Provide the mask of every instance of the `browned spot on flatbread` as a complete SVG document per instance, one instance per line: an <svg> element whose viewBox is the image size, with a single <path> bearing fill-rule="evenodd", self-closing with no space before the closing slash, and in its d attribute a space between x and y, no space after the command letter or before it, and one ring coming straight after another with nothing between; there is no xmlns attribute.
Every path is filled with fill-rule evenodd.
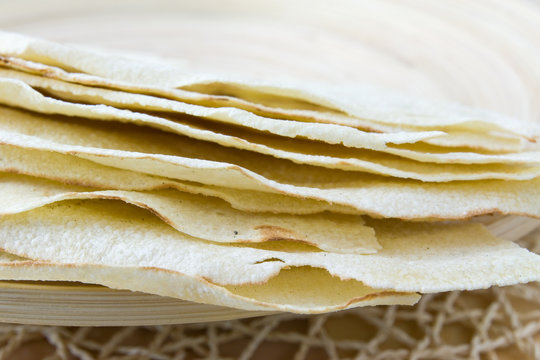
<svg viewBox="0 0 540 360"><path fill-rule="evenodd" d="M263 241L266 241L284 239L305 240L305 237L298 234L291 230L276 226L272 225L259 225L253 228L256 230L259 230L259 232Z"/></svg>

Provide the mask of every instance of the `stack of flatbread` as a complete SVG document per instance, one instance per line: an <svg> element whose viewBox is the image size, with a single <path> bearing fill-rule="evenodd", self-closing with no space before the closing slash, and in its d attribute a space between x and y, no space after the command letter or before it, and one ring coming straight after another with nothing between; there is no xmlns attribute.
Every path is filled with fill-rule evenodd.
<svg viewBox="0 0 540 360"><path fill-rule="evenodd" d="M497 213L540 217L540 148L534 143L540 136L539 126L490 112L451 104L427 102L366 87L324 87L314 84L276 84L189 73L169 62L109 54L0 32L0 249L0 280L77 281L244 309L316 313L366 305L415 303L423 293L482 288L540 280L540 257L513 243L493 236L481 222L468 220L476 216Z"/></svg>

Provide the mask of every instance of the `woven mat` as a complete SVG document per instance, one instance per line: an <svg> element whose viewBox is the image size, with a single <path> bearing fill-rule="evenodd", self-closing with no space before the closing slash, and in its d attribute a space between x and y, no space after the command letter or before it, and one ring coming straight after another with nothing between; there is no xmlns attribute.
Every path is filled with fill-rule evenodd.
<svg viewBox="0 0 540 360"><path fill-rule="evenodd" d="M466 292L453 292L427 295L415 306L383 306L357 309L315 316L302 316L286 314L250 319L215 323L168 326L92 328L31 326L23 325L0 325L0 359L26 360L31 359L152 359L160 360L201 359L358 359L540 359L540 283ZM540 228L520 241L522 245L540 254Z"/></svg>

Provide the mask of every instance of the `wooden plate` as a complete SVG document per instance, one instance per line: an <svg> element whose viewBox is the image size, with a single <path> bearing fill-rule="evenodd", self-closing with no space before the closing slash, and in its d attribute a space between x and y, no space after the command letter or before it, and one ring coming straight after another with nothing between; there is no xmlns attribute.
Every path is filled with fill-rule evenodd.
<svg viewBox="0 0 540 360"><path fill-rule="evenodd" d="M202 304L171 298L137 292L114 290L101 286L78 283L58 282L32 282L0 281L0 322L41 325L94 326L160 325L217 321L265 315L272 313L246 311L211 305Z"/></svg>
<svg viewBox="0 0 540 360"><path fill-rule="evenodd" d="M321 0L187 1L95 0L91 2L19 0L2 3L0 26L3 30L21 32L58 41L79 43L127 51L137 51L181 59L183 65L198 70L244 74L266 78L293 77L308 81L314 80L334 83L363 82L428 98L447 99L494 110L532 121L540 119L540 68L537 63L540 56L540 9L533 0L456 2L452 0L387 0L375 1L347 0L331 2ZM261 315L266 313L249 312L198 304L155 296L88 285L0 282L0 321L22 323L64 325L141 325L212 321ZM509 239L516 239L538 226L538 221L519 217L484 217L492 232Z"/></svg>

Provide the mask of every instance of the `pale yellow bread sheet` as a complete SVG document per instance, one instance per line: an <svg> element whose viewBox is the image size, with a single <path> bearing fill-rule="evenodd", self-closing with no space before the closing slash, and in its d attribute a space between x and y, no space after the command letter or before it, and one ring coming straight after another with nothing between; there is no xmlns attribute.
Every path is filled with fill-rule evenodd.
<svg viewBox="0 0 540 360"><path fill-rule="evenodd" d="M310 245L329 252L365 254L376 252L380 247L376 240L374 230L365 225L362 217L326 213L313 215L266 214L255 214L242 212L234 209L224 201L212 197L171 190L138 191L100 190L69 185L29 176L0 173L0 215L13 214L31 210L48 204L71 199L110 199L122 201L149 210L177 230L193 237L212 242L233 243L257 243L273 241L292 241ZM273 247L275 243L258 244L258 248Z"/></svg>
<svg viewBox="0 0 540 360"><path fill-rule="evenodd" d="M360 120L337 113L327 113L318 111L273 108L258 104L253 104L237 98L226 96L218 96L202 94L175 89L164 89L118 82L86 74L69 73L59 68L0 55L0 64L9 68L40 75L37 79L33 76L0 68L2 76L20 79L41 88L46 83L49 92L53 86L55 94L62 93L65 98L89 100L89 94L83 95L73 90L76 86L66 93L66 85L52 79L58 79L68 82L87 85L99 90L97 87L115 89L124 92L146 94L161 98L175 100L176 109L181 108L185 111L194 111L199 114L211 114L211 112L196 110L188 104L210 107L233 107L249 111L263 117L297 121L326 123L350 126L373 132L421 132L426 130L418 127L404 126L393 126ZM462 130L450 128L444 128L444 135L423 139L422 142L449 147L467 147L471 149L507 152L521 151L525 148L526 142L522 137L507 133L494 131L473 132L474 129ZM227 120L227 118L216 117L217 120ZM178 102L184 103L182 107ZM136 103L129 106L135 107ZM111 105L111 99L107 99Z"/></svg>
<svg viewBox="0 0 540 360"><path fill-rule="evenodd" d="M353 280L344 281L331 276L325 270L305 267L280 271L279 275L264 283L244 286L237 288L216 285L200 277L190 276L174 271L151 267L111 266L80 263L58 263L33 260L12 255L4 252L0 252L0 279L10 280L57 281L75 281L103 285L115 289L125 289L184 299L197 302L250 310L269 311L279 310L300 313L316 313L332 311L362 306L387 305L401 304L412 305L418 301L419 296L412 293L400 293L373 289Z"/></svg>
<svg viewBox="0 0 540 360"><path fill-rule="evenodd" d="M271 136L266 132L246 131L244 127L230 126L225 119L225 124L219 124L223 118L214 114L217 110L149 96L83 86L17 72L0 69L0 78L19 80L68 102L79 102L85 104L104 104L119 108L125 108L149 114L157 114L160 119L153 117L135 117L128 113L115 113L120 117L120 121L145 121L146 125L165 128L169 131L238 148L290 159L297 162L316 163L322 166L339 168L345 166L351 169L369 169L369 163L403 161L406 167L414 163L407 163L402 157L426 162L445 163L540 163L540 149L507 154L488 154L458 151L446 148L435 148L439 153L430 153L422 150L429 147L413 143L404 143L405 148L390 144L382 146L372 141L366 142L362 150L340 146L339 141L307 141L300 139L291 140L286 136ZM5 103L33 110L71 115L81 115L81 111L67 104L57 103L32 92L29 88L19 89L14 83L5 83L12 96L6 96ZM230 138L227 142L225 137L197 136L197 130L207 130L248 141L240 144ZM243 112L232 112L228 108L218 110L228 117L242 118L247 115ZM261 123L250 128L257 130L267 130L267 126ZM22 99L18 101L13 97L14 93L19 93ZM482 134L487 141L495 141L486 134ZM202 118L217 120L218 124L206 121ZM272 122L272 119L256 118L260 121ZM389 156L385 158L385 154L397 155L399 158ZM481 135L472 133L471 137L481 137ZM46 109L39 104L48 103ZM295 122L286 122L281 124L291 125ZM318 159L310 155L321 155ZM375 138L381 134L372 134ZM368 151L375 149L381 152ZM404 133L405 138L410 134ZM294 144L292 150L290 144Z"/></svg>
<svg viewBox="0 0 540 360"><path fill-rule="evenodd" d="M511 242L495 238L481 224L469 223L442 224L438 223L410 223L394 220L373 220L368 223L374 228L382 249L375 254L366 255L326 253L299 246L296 250L290 246L268 250L245 247L240 244L216 244L195 239L175 230L145 210L116 201L95 200L62 202L19 214L2 216L0 220L0 248L14 255L63 264L75 264L79 263L118 267L159 268L207 280L216 284L237 286L264 282L278 274L283 269L306 266L325 269L332 275L344 279L353 279L373 288L398 291L427 293L461 289L483 288L494 285L506 285L540 280L540 256L532 253Z"/></svg>
<svg viewBox="0 0 540 360"><path fill-rule="evenodd" d="M166 155L160 155L121 150L115 150L75 145L66 145L32 136L6 131L0 131L0 143L27 149L40 150L72 155L108 166L141 172L154 175L238 189L270 192L302 198L309 198L352 207L363 213L378 216L411 219L462 218L495 212L526 215L540 217L540 210L537 204L540 196L540 179L525 181L503 181L499 180L438 183L426 183L410 180L396 179L365 174L358 174L351 178L351 173L334 171L321 177L322 169L312 169L294 165L295 170L291 170L292 164L279 164L280 167L274 167L267 162L253 162L246 157L237 159L250 161L261 175L238 165ZM140 140L147 139L148 130L144 130ZM162 143L152 142L150 146L158 146ZM51 174L60 178L61 174ZM133 133L128 136L133 139Z"/></svg>
<svg viewBox="0 0 540 360"><path fill-rule="evenodd" d="M20 106L34 111L92 118L98 120L112 120L156 127L167 131L179 127L187 128L202 135L206 141L199 141L189 137L177 137L173 144L176 149L175 155L218 161L240 165L232 149L225 151L213 143L220 137L242 145L237 147L250 151L256 150L263 153L281 157L297 162L346 170L365 171L378 174L428 181L446 181L492 179L525 180L534 178L540 174L540 166L529 166L517 164L506 164L490 163L471 166L464 164L430 164L374 152L365 154L369 160L349 158L336 158L323 155L314 155L283 150L260 144L255 144L234 136L223 135L210 130L199 129L145 114L131 112L101 105L87 105L65 102L45 97L18 80L0 80L0 101L11 105ZM2 117L4 129L15 130L31 127L32 123L41 122L43 128L47 128L45 117L16 114L5 109ZM540 150L497 156L501 159L508 155L513 161L537 164ZM160 154L172 154L170 150L163 149ZM112 149L118 149L122 144L112 145ZM244 160L253 155L239 156ZM42 134L55 133L50 129ZM25 121L18 120L19 117L25 117ZM464 154L474 158L475 154ZM489 155L475 155L480 157Z"/></svg>
<svg viewBox="0 0 540 360"><path fill-rule="evenodd" d="M452 127L460 129L507 131L533 139L540 135L540 125L524 122L484 110L470 108L456 104L431 102L378 90L370 87L351 85L330 86L321 84L277 83L233 79L209 74L193 74L164 61L149 60L107 55L98 51L66 46L17 34L2 32L0 36L0 54L16 57L49 65L58 66L70 71L82 72L114 80L170 88L183 88L203 92L212 93L216 87L234 89L247 93L280 99L285 103L292 101L296 104L303 103L309 108L316 106L316 108L325 107L330 111L338 111L355 117L398 126L402 125L436 127Z"/></svg>
<svg viewBox="0 0 540 360"><path fill-rule="evenodd" d="M360 212L353 208L310 199L304 199L265 192L235 189L182 181L106 166L73 156L50 151L42 151L6 145L0 145L0 171L18 174L22 174L49 179L68 184L105 189L134 190L144 191L149 190L173 189L194 194L216 197L224 200L236 209L247 212L258 212L300 214L312 214L327 211L346 214L359 214Z"/></svg>
<svg viewBox="0 0 540 360"><path fill-rule="evenodd" d="M437 131L390 133L370 133L343 126L331 124L310 123L271 119L260 117L245 111L233 108L207 108L185 104L181 107L190 107L192 115L215 119L235 125L251 127L289 138L302 137L334 144L341 144L351 147L378 149L384 148L388 142L398 144L415 142L427 138L443 135L443 132ZM0 78L0 94L1 102L7 105L23 107L29 110L47 113L59 113L72 116L100 117L104 120L112 120L145 124L151 124L153 127L175 131L198 139L225 143L226 139L215 134L202 132L192 127L174 123L158 117L134 112L120 110L103 105L99 106L88 106L60 101L44 97L20 80L5 78ZM240 146L241 142L229 138L228 146ZM124 96L142 97L143 95L125 93Z"/></svg>

